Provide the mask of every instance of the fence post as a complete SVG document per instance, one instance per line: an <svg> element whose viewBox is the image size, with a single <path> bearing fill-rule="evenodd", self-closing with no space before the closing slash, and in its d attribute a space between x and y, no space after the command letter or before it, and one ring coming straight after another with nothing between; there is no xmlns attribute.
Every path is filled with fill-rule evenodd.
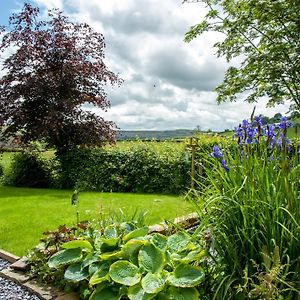
<svg viewBox="0 0 300 300"><path fill-rule="evenodd" d="M191 148L191 152L192 156L191 161L191 189L194 189L195 185L195 159L196 153L197 139L192 137L191 136L189 145Z"/></svg>

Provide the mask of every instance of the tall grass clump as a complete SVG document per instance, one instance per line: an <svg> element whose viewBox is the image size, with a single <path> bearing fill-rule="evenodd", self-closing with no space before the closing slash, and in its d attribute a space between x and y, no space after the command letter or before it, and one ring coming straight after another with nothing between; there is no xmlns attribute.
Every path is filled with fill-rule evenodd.
<svg viewBox="0 0 300 300"><path fill-rule="evenodd" d="M286 136L287 129L290 125L286 118L282 118L280 124L276 126L272 125L263 126L260 117L256 117L251 120L245 120L236 128L234 137L237 143L227 149L214 146L211 154L206 154L205 169L206 178L203 182L201 197L205 197L204 206L199 209L203 227L210 232L212 243L212 254L222 269L214 281L212 289L213 299L300 299L300 180L299 150Z"/></svg>

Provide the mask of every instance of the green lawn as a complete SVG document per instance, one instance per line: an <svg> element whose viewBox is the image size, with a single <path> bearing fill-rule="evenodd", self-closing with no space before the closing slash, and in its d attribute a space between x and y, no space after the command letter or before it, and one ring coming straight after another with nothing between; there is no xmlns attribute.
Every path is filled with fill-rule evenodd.
<svg viewBox="0 0 300 300"><path fill-rule="evenodd" d="M6 187L0 186L0 248L20 256L24 255L26 251L38 243L43 231L54 229L62 224L71 225L75 223L75 207L70 205L70 197L73 191L48 189L37 189ZM189 213L192 209L190 205L181 196L163 195L143 194L86 192L81 194L79 198L80 204L80 220L86 220L99 217L101 213L105 215L110 214L121 209L129 216L133 214L136 209L140 211L147 211L146 220L147 224L159 223L165 219L169 219Z"/></svg>

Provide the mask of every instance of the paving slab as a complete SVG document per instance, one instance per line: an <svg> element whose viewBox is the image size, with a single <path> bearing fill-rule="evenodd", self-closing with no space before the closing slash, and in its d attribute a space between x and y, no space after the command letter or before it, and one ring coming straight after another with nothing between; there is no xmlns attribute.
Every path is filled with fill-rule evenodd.
<svg viewBox="0 0 300 300"><path fill-rule="evenodd" d="M30 278L28 276L21 272L18 272L10 268L6 268L8 269L5 269L0 272L0 276L1 276L22 285L24 283L30 280Z"/></svg>
<svg viewBox="0 0 300 300"><path fill-rule="evenodd" d="M0 258L1 258L11 263L13 263L20 259L21 258L17 256L2 249L0 249Z"/></svg>
<svg viewBox="0 0 300 300"><path fill-rule="evenodd" d="M31 292L39 297L40 299L45 300L51 300L55 299L63 294L63 293L59 291L55 288L50 286L40 284L35 280L30 280L23 284L24 287Z"/></svg>

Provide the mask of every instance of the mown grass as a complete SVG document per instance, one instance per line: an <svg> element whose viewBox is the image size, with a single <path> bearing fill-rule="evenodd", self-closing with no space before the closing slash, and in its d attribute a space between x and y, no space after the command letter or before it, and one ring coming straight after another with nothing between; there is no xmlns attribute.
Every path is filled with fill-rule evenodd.
<svg viewBox="0 0 300 300"><path fill-rule="evenodd" d="M38 189L6 187L0 186L0 248L20 256L26 254L26 251L37 244L44 231L54 229L63 224L70 226L76 222L76 208L70 204L70 198L73 192L69 190ZM118 213L120 208L128 218L133 215L135 211L146 211L147 213L145 220L147 224L153 224L158 223L166 219L171 219L189 213L192 209L189 203L179 196L146 194L84 192L80 194L79 201L80 220L88 220Z"/></svg>

